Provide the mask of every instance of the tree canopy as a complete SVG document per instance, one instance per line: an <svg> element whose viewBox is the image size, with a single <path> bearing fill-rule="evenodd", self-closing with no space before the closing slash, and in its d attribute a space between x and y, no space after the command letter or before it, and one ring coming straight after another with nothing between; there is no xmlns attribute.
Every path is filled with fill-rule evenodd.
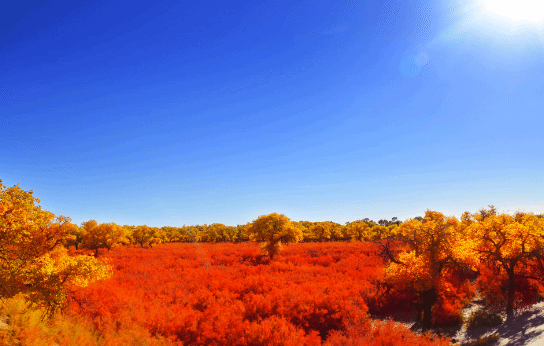
<svg viewBox="0 0 544 346"><path fill-rule="evenodd" d="M385 277L387 282L396 289L407 291L413 295L417 306L420 320L424 328L430 328L432 324L434 315L439 311L444 300L439 294L445 291L442 287L451 285L453 279L459 278L459 273L467 274L469 268L466 263L468 253L461 251L456 251L456 240L461 231L461 223L454 217L446 217L441 213L434 211L427 210L423 219L411 219L401 224L397 231L397 238L403 242L404 246L397 256L388 255L390 262L385 270ZM465 275L461 281L464 285L468 277Z"/></svg>
<svg viewBox="0 0 544 346"><path fill-rule="evenodd" d="M533 303L539 296L544 280L544 219L529 213L516 213L515 215L497 214L494 208L483 210L476 214L464 214L468 224L466 232L466 243L472 242L475 252L479 255L481 272L479 280L479 289L495 307L505 309L509 318L513 317L514 307Z"/></svg>
<svg viewBox="0 0 544 346"><path fill-rule="evenodd" d="M112 267L97 260L91 256L82 255L76 256L69 256L63 244L69 240L77 226L71 223L70 218L63 216L56 217L51 211L44 210L37 204L41 201L33 196L33 192L20 189L18 185L8 188L4 186L0 179L0 298L9 298L22 293L29 302L45 307L49 313L62 306L70 290L76 286L85 286L91 281L109 277Z"/></svg>
<svg viewBox="0 0 544 346"><path fill-rule="evenodd" d="M272 213L267 215L263 215L259 217L251 223L247 230L252 241L264 242L261 248L264 254L269 256L271 260L282 248L281 243L299 242L303 237L302 228L296 223L291 222L289 218L283 214Z"/></svg>

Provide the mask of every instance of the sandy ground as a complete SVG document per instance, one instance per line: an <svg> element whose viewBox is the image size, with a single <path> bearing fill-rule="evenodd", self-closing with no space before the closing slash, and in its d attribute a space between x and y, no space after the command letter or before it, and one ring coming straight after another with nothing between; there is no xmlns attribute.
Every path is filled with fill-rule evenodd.
<svg viewBox="0 0 544 346"><path fill-rule="evenodd" d="M544 302L537 303L530 309L516 316L512 322L513 323L506 323L498 327L495 332L501 337L497 345L504 346L516 346L520 345L537 346L544 346Z"/></svg>
<svg viewBox="0 0 544 346"><path fill-rule="evenodd" d="M444 328L432 331L438 334L442 334L448 336L457 345L466 345L480 337L496 334L501 338L491 345L496 346L544 346L544 301L534 305L523 312L517 313L511 322L505 322L501 325L497 327L484 328L468 331L464 326L456 329L448 328ZM463 311L463 316L466 318L475 310L481 307L481 304L475 302L467 306ZM415 323L401 323L409 327L413 327ZM506 321L506 316L504 315L502 320Z"/></svg>

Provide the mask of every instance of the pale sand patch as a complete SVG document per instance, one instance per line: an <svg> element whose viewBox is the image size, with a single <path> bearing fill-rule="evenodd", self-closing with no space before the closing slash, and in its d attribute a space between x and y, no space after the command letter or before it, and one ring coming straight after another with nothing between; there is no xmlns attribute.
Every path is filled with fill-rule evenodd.
<svg viewBox="0 0 544 346"><path fill-rule="evenodd" d="M467 330L465 326L458 328L441 328L430 330L436 334L441 334L447 336L453 341L455 345L466 345L478 338L496 334L501 338L491 345L496 346L544 346L544 301L536 304L522 312L516 314L514 318L511 322L505 322L501 325L496 327L483 328L475 330ZM475 301L464 308L462 313L465 320L474 311L483 306L482 302L475 298ZM398 321L397 323L401 324L415 331L416 333L420 331L413 322L403 321L405 322ZM506 321L506 315L502 315L503 321Z"/></svg>
<svg viewBox="0 0 544 346"><path fill-rule="evenodd" d="M512 321L505 322L501 325L496 327L484 328L472 331L468 331L464 326L458 332L455 337L461 345L475 340L478 336L483 337L490 335L496 334L501 338L492 345L499 346L544 346L544 302L540 302L522 312L516 314ZM476 304L472 304L462 313L466 317L477 308ZM506 320L506 316L503 314L503 320Z"/></svg>
<svg viewBox="0 0 544 346"><path fill-rule="evenodd" d="M502 346L516 346L520 345L537 346L544 346L544 302L539 303L534 305L531 308L515 317L512 323L504 324L498 328L497 332L501 338L499 345Z"/></svg>

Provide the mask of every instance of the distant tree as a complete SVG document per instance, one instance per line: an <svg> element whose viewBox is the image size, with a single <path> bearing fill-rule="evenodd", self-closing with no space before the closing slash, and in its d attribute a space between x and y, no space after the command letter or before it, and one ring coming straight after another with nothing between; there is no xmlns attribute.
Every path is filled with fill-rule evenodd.
<svg viewBox="0 0 544 346"><path fill-rule="evenodd" d="M134 243L138 244L142 247L147 246L151 247L155 244L157 244L161 242L160 234L160 230L158 228L150 227L146 225L142 225L135 228L132 232L131 237Z"/></svg>
<svg viewBox="0 0 544 346"><path fill-rule="evenodd" d="M249 223L247 224L241 225L237 225L236 228L236 234L235 238L237 242L248 241L250 240L249 235L247 232L248 226L249 228Z"/></svg>
<svg viewBox="0 0 544 346"><path fill-rule="evenodd" d="M206 233L208 234L208 241L215 242L223 242L227 241L228 237L225 232L226 232L226 227L224 224L218 223L213 223L207 227Z"/></svg>
<svg viewBox="0 0 544 346"><path fill-rule="evenodd" d="M302 231L303 237L302 241L310 241L314 239L313 234L310 229L316 224L314 222L306 221L297 221L299 222L292 221L294 225L295 224L296 224L298 228Z"/></svg>
<svg viewBox="0 0 544 346"><path fill-rule="evenodd" d="M357 221L348 224L346 233L351 237L351 239L358 241L362 241L367 240L370 238L370 234L371 228L368 223L367 223L363 221Z"/></svg>
<svg viewBox="0 0 544 346"><path fill-rule="evenodd" d="M476 219L481 220L483 220L491 216L495 216L497 215L497 211L494 205L488 205L489 209L487 209L483 208L478 211L478 214L475 215Z"/></svg>
<svg viewBox="0 0 544 346"><path fill-rule="evenodd" d="M130 241L127 238L127 230L121 226L114 223L105 223L99 224L94 220L90 220L82 223L81 227L82 231L81 232L82 242L85 248L95 251L95 257L98 256L98 249L107 247L108 251L122 244L126 244Z"/></svg>
<svg viewBox="0 0 544 346"><path fill-rule="evenodd" d="M161 242L163 243L174 242L178 241L179 237L179 231L177 227L168 226L164 226L160 228L160 234Z"/></svg>
<svg viewBox="0 0 544 346"><path fill-rule="evenodd" d="M225 240L226 241L231 242L235 242L237 239L237 227L233 226L226 226L223 231L223 237Z"/></svg>
<svg viewBox="0 0 544 346"><path fill-rule="evenodd" d="M334 241L343 239L344 237L345 230L344 229L345 226L342 225L338 223L333 222L329 222L330 226L330 232L331 234L330 239Z"/></svg>
<svg viewBox="0 0 544 346"><path fill-rule="evenodd" d="M207 223L202 225L196 225L192 226L194 231L195 231L196 239L197 242L208 242L212 240L210 239L213 239L207 231L208 231L208 227Z"/></svg>
<svg viewBox="0 0 544 346"><path fill-rule="evenodd" d="M113 223L106 223L99 226L105 228L104 232L106 233L106 240L105 244L107 249L110 250L117 247L121 245L127 245L131 242L128 238L127 230L123 227L117 224Z"/></svg>
<svg viewBox="0 0 544 346"><path fill-rule="evenodd" d="M194 242L199 240L198 237L198 228L194 226L185 226L185 225L181 228L180 233L180 238L181 238L183 242Z"/></svg>
<svg viewBox="0 0 544 346"><path fill-rule="evenodd" d="M95 257L99 256L98 255L98 250L105 247L105 239L106 237L104 233L100 234L100 230L98 228L98 224L96 220L91 220L84 222L83 221L81 225L82 231L82 243L85 248L91 250L95 250Z"/></svg>
<svg viewBox="0 0 544 346"><path fill-rule="evenodd" d="M83 242L84 229L80 227L74 227L70 232L70 237L66 239L65 243L63 244L67 247L74 246L77 251Z"/></svg>
<svg viewBox="0 0 544 346"><path fill-rule="evenodd" d="M311 232L313 238L319 240L317 241L322 242L326 239L330 239L332 226L330 223L326 222L318 222L310 228L310 232Z"/></svg>
<svg viewBox="0 0 544 346"><path fill-rule="evenodd" d="M296 225L287 217L283 214L271 213L273 214L264 215L260 216L250 224L247 231L252 241L264 242L261 247L264 254L269 256L271 260L282 248L282 243L298 242L302 240L303 236L300 226Z"/></svg>

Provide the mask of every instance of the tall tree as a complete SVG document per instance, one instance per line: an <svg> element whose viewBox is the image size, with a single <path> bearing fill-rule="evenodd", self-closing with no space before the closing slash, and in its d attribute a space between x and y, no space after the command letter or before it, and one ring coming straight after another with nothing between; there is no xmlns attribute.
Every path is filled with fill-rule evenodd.
<svg viewBox="0 0 544 346"><path fill-rule="evenodd" d="M480 289L488 299L506 310L508 318L512 318L517 301L521 304L522 296L531 299L538 295L544 283L544 219L529 213L518 213L514 215L499 214L493 209L481 211L482 212L472 215L473 222L467 227L466 237L474 243L474 247L480 257L484 272L479 279L479 285Z"/></svg>
<svg viewBox="0 0 544 346"><path fill-rule="evenodd" d="M55 215L39 206L40 201L33 196L33 192L20 189L18 185L6 189L0 179L0 298L8 298L22 292L27 300L39 306L44 306L50 314L57 308L63 305L68 293L76 286L86 286L88 282L101 279L109 276L111 272L111 267L98 261L91 256L69 256L63 245L70 239L72 232L78 227L71 223L69 217Z"/></svg>
<svg viewBox="0 0 544 346"><path fill-rule="evenodd" d="M439 212L427 210L423 219L411 219L401 224L397 231L397 236L404 244L404 249L396 256L388 255L390 261L385 270L386 281L397 289L412 292L416 299L415 303L419 313L419 319L424 329L430 328L433 320L433 309L439 300L439 287L447 280L451 279L456 272L466 274L470 273L473 268L466 264L471 253L455 247L460 238L462 224L454 217L446 217Z"/></svg>

